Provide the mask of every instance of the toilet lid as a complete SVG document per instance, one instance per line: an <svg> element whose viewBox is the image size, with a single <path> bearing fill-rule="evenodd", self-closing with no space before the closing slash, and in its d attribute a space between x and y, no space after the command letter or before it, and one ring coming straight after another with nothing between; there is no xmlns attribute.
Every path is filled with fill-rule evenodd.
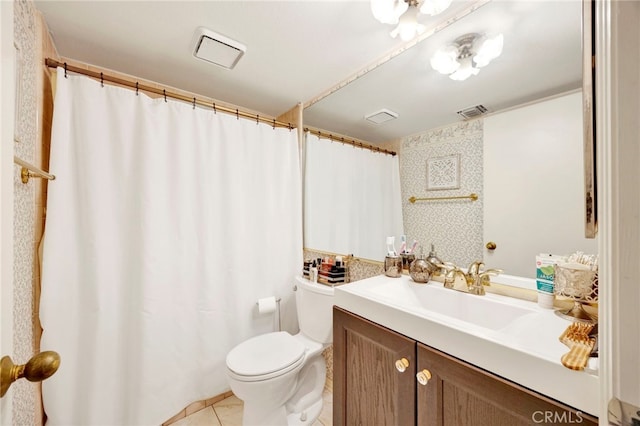
<svg viewBox="0 0 640 426"><path fill-rule="evenodd" d="M259 376L285 369L298 361L304 356L305 348L302 343L286 332L275 332L253 337L238 345L229 352L226 359L228 368L238 375L247 376Z"/></svg>

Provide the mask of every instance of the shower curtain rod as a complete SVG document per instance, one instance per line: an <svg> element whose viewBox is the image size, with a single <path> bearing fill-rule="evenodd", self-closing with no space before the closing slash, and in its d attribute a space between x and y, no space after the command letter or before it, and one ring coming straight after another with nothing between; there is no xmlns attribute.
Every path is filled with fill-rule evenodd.
<svg viewBox="0 0 640 426"><path fill-rule="evenodd" d="M295 126L290 123L284 122L233 108L217 105L213 102L209 102L162 89L142 84L100 72L89 70L50 58L45 58L45 65L51 68L64 68L65 72L71 72L88 76L102 82L106 81L131 88L137 91L144 91L171 98L198 105L211 108L216 112L219 111L245 118L272 125L274 127L282 127L292 130ZM387 154L395 156L396 152L384 149L353 139L335 135L315 129L305 128L304 130L321 137L329 138L334 141L373 151Z"/></svg>
<svg viewBox="0 0 640 426"><path fill-rule="evenodd" d="M179 100L201 106L212 108L215 112L219 111L234 115L238 118L241 117L272 125L274 127L283 127L291 130L295 127L291 123L287 123L252 113L215 104L215 102L210 102L169 91L165 89L160 89L128 80L103 73L89 70L80 67L69 65L65 62L61 62L51 58L45 58L45 65L51 68L63 67L65 71L65 76L67 71L88 76L102 82L106 81L131 88L137 91L143 91L152 93L166 97Z"/></svg>
<svg viewBox="0 0 640 426"><path fill-rule="evenodd" d="M350 145L361 148L394 156L396 155L396 151L391 151L356 140L339 136L306 127L304 131L318 136L330 139L330 140Z"/></svg>

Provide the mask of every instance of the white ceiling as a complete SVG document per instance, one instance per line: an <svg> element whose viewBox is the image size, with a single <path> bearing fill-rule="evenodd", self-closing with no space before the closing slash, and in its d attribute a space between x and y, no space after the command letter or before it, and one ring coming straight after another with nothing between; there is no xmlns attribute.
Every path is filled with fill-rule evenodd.
<svg viewBox="0 0 640 426"><path fill-rule="evenodd" d="M300 102L306 104L405 44L388 36L392 26L379 23L373 18L368 1L61 1L38 0L35 4L47 21L60 55L217 99L266 115L279 116ZM581 0L493 0L311 106L304 111L305 125L378 143L459 121L456 111L479 103L494 111L581 87ZM468 32L504 33L504 54L477 74L462 82L453 81L431 69L428 59L437 48ZM233 71L193 58L193 35L199 25L246 44L247 50ZM433 28L458 15L474 1L459 0L443 15L435 17L421 16L421 23ZM378 125L366 122L363 116L386 107L400 114L397 120Z"/></svg>

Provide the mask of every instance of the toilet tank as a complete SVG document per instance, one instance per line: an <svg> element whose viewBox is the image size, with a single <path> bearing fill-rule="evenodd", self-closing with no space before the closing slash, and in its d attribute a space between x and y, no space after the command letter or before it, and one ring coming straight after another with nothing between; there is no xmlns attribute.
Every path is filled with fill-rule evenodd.
<svg viewBox="0 0 640 426"><path fill-rule="evenodd" d="M311 282L303 277L297 276L295 283L297 289L295 293L297 314L300 330L303 334L313 340L323 344L331 344L333 337L332 310L334 302L334 288L327 285Z"/></svg>

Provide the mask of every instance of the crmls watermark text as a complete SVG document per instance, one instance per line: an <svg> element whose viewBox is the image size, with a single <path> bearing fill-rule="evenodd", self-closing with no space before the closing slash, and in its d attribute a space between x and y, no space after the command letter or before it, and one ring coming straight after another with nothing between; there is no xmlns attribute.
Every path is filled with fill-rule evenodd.
<svg viewBox="0 0 640 426"><path fill-rule="evenodd" d="M532 421L537 424L579 424L583 422L583 417L580 411L575 412L563 411L535 411L531 417Z"/></svg>

